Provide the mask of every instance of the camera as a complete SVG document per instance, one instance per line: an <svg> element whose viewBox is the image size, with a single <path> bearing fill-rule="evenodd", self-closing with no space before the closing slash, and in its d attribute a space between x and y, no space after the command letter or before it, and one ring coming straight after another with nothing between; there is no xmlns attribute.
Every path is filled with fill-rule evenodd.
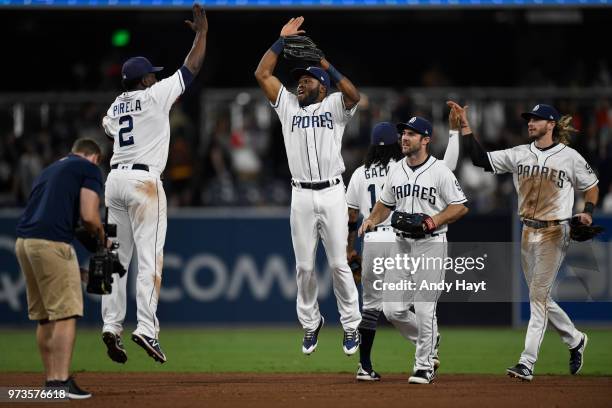
<svg viewBox="0 0 612 408"><path fill-rule="evenodd" d="M120 264L118 253L119 243L113 241L110 247L105 246L108 238L113 238L117 236L117 224L109 224L106 220L103 224L105 235L105 242L98 242L96 250L90 259L87 292L94 294L109 294L112 292L113 274L117 272L121 278L126 272L125 268Z"/></svg>

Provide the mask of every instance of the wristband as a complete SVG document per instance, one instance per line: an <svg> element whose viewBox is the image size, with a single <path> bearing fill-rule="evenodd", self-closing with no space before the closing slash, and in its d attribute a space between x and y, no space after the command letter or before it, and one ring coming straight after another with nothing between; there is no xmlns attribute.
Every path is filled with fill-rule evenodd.
<svg viewBox="0 0 612 408"><path fill-rule="evenodd" d="M336 84L341 81L344 77L333 65L329 64L329 66L326 70L330 77Z"/></svg>
<svg viewBox="0 0 612 408"><path fill-rule="evenodd" d="M284 39L283 37L279 37L275 43L269 49L277 55L280 55L284 48Z"/></svg>
<svg viewBox="0 0 612 408"><path fill-rule="evenodd" d="M594 205L592 202L586 202L584 208L583 212L586 213L593 215Z"/></svg>
<svg viewBox="0 0 612 408"><path fill-rule="evenodd" d="M457 136L459 135L459 131L457 130L450 130L449 133L449 137Z"/></svg>

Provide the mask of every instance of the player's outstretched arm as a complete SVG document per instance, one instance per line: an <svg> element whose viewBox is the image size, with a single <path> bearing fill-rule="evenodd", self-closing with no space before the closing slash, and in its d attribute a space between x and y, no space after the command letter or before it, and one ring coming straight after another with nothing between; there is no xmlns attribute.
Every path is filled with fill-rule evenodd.
<svg viewBox="0 0 612 408"><path fill-rule="evenodd" d="M361 236L367 232L374 229L375 226L379 224L383 221L388 218L389 214L391 213L391 209L386 206L379 199L376 203L370 215L362 224L358 232L359 236Z"/></svg>
<svg viewBox="0 0 612 408"><path fill-rule="evenodd" d="M185 20L185 22L195 33L193 45L184 62L185 67L195 76L199 73L203 63L206 51L207 34L208 30L208 24L205 12L201 5L195 3L192 8L193 12L193 21Z"/></svg>
<svg viewBox="0 0 612 408"><path fill-rule="evenodd" d="M466 145L472 161L475 166L484 168L485 171L493 171L486 152L474 135L468 120L467 113L468 106L461 107L460 105L452 101L447 101L447 105L451 108L451 115L458 115L460 118L460 122L461 134L466 138Z"/></svg>
<svg viewBox="0 0 612 408"><path fill-rule="evenodd" d="M267 50L260 61L255 73L256 80L267 98L271 103L275 103L280 89L282 85L278 78L273 75L274 70L278 61L278 57L283 50L284 46L284 37L292 35L299 35L305 33L300 27L304 20L303 16L302 17L292 18L285 24L281 30L279 39Z"/></svg>
<svg viewBox="0 0 612 408"><path fill-rule="evenodd" d="M449 139L443 160L446 166L452 171L456 169L458 161L459 155L459 132L461 125L461 118L458 111L455 109L451 109L449 113Z"/></svg>
<svg viewBox="0 0 612 408"><path fill-rule="evenodd" d="M469 210L465 205L461 204L450 204L441 212L431 217L437 227L447 224L453 223L465 215Z"/></svg>
<svg viewBox="0 0 612 408"><path fill-rule="evenodd" d="M346 77L341 74L326 58L322 58L320 62L321 67L326 70L330 77L336 84L336 85L343 95L344 104L346 109L352 109L359 102L360 98L359 92L352 82Z"/></svg>

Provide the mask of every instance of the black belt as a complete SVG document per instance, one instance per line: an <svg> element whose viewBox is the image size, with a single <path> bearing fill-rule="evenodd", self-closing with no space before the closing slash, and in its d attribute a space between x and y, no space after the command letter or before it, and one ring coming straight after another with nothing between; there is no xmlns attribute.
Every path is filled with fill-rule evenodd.
<svg viewBox="0 0 612 408"><path fill-rule="evenodd" d="M300 187L305 189L320 190L339 184L342 180L338 177L330 181L316 182L301 182L292 180L291 184L296 187Z"/></svg>
<svg viewBox="0 0 612 408"><path fill-rule="evenodd" d="M131 170L140 170L149 171L149 166L144 164L140 164L136 163L131 165ZM111 169L118 169L120 164L113 164L111 167Z"/></svg>
<svg viewBox="0 0 612 408"><path fill-rule="evenodd" d="M400 232L396 232L396 236L399 237L403 238L420 239L438 236L440 234L436 233L427 234L423 233L412 233Z"/></svg>
<svg viewBox="0 0 612 408"><path fill-rule="evenodd" d="M532 228L537 229L545 228L562 224L568 221L567 219L561 220L544 221L540 220L523 219L522 221L524 225L525 225Z"/></svg>

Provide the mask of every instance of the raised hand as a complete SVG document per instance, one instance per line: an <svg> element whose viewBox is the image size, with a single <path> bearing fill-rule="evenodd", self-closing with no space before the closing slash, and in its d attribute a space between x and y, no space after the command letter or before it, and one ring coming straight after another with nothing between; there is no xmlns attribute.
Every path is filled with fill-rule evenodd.
<svg viewBox="0 0 612 408"><path fill-rule="evenodd" d="M283 37L294 35L300 35L305 33L305 31L299 29L301 25L304 21L304 17L301 16L296 18L291 18L288 23L285 24L281 30L280 36Z"/></svg>
<svg viewBox="0 0 612 408"><path fill-rule="evenodd" d="M462 107L455 102L451 101L447 101L447 105L451 108L451 115L457 115L459 116L460 120L460 127L462 130L462 133L467 134L463 132L465 130L470 128L469 122L467 114L468 105ZM452 111L456 112L453 114ZM450 121L450 114L449 119Z"/></svg>
<svg viewBox="0 0 612 408"><path fill-rule="evenodd" d="M208 24L205 11L201 5L196 3L192 6L193 14L193 21L185 20L185 23L195 32L207 32L208 28Z"/></svg>

